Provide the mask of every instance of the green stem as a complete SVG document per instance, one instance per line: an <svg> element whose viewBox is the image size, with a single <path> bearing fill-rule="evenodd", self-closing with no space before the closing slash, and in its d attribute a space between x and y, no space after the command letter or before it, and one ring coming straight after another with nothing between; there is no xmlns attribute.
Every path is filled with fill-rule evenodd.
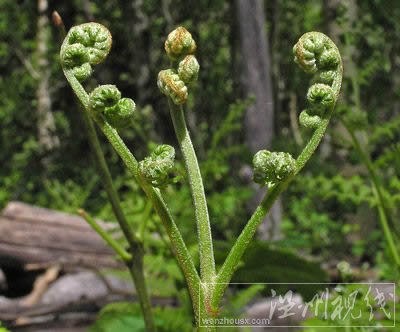
<svg viewBox="0 0 400 332"><path fill-rule="evenodd" d="M152 209L152 207L151 202L147 201L146 202L144 208L144 210L142 216L142 221L139 227L138 233L144 244L144 240L145 238L144 236L147 224L148 220L149 221Z"/></svg>
<svg viewBox="0 0 400 332"><path fill-rule="evenodd" d="M386 211L385 210L385 206L381 183L368 154L363 150L360 144L353 131L343 122L351 137L354 146L368 170L373 188L373 192L377 200L377 206L379 215L379 219L390 251L396 264L400 267L400 256L394 241L390 228L388 220Z"/></svg>
<svg viewBox="0 0 400 332"><path fill-rule="evenodd" d="M141 248L135 252L133 256L124 250L107 232L102 229L92 217L83 210L81 208L78 212L88 223L105 241L108 245L116 251L116 252L127 265L131 274L139 300L146 326L147 331L151 332L156 330L154 322L150 300L147 290L143 270L144 272L143 263L143 248Z"/></svg>
<svg viewBox="0 0 400 332"><path fill-rule="evenodd" d="M152 313L152 308L149 295L147 291L147 287L143 271L144 271L143 260L144 253L142 249L140 254L134 256L129 266L129 270L135 285L136 291L139 301L145 322L146 330L150 332L157 330L155 324Z"/></svg>
<svg viewBox="0 0 400 332"><path fill-rule="evenodd" d="M79 209L78 211L79 215L83 217L86 221L103 239L120 257L126 263L131 261L133 256L129 253L114 239L85 211L83 209Z"/></svg>
<svg viewBox="0 0 400 332"><path fill-rule="evenodd" d="M144 253L143 250L143 245L140 240L136 237L125 216L122 210L118 194L114 187L111 175L102 151L100 143L93 123L86 109L83 109L82 116L90 144L96 161L96 165L114 213L123 233L129 244L131 253L129 261L119 256L125 261L131 274L140 303L147 330L150 331L156 331L153 318L150 300L147 291L144 275L143 264L136 264L136 262L142 262ZM113 245L102 236L108 244ZM136 261L132 266L132 259ZM114 246L117 244L114 240ZM97 230L100 235L102 234Z"/></svg>
<svg viewBox="0 0 400 332"><path fill-rule="evenodd" d="M167 207L158 189L154 188L141 178L138 167L138 163L121 138L116 130L101 117L93 115L90 110L89 101L89 96L70 70L63 68L65 76L81 103L93 118L118 154L128 169L134 176L152 203L164 226L170 239L174 254L185 276L193 303L196 317L198 312L198 304L200 279L196 270L189 252L183 240L180 232Z"/></svg>
<svg viewBox="0 0 400 332"><path fill-rule="evenodd" d="M78 212L88 223L105 241L109 246L113 248L116 252L126 264L129 270L133 280L145 322L147 331L151 332L156 330L156 329L152 313L150 298L148 294L144 275L143 258L144 254L142 246L135 252L133 256L124 250L107 232L102 229L92 217L83 210L81 208Z"/></svg>
<svg viewBox="0 0 400 332"><path fill-rule="evenodd" d="M202 178L196 155L185 120L184 115L183 108L175 106L169 97L168 99L170 111L175 131L183 156L186 169L188 176L195 212L197 227L199 247L201 279L206 284L214 282L215 274L215 265L212 240L211 230L207 205Z"/></svg>
<svg viewBox="0 0 400 332"><path fill-rule="evenodd" d="M211 304L213 308L217 308L225 290L227 287L248 245L252 239L258 227L263 220L275 201L282 192L286 189L289 184L305 165L314 153L323 137L334 109L333 106L322 120L319 126L314 132L309 142L296 160L296 170L294 174L270 188L260 204L255 211L236 241L224 263L218 273Z"/></svg>
<svg viewBox="0 0 400 332"><path fill-rule="evenodd" d="M179 230L174 221L158 189L153 187L144 180L139 173L137 161L126 146L114 128L111 127L104 119L97 117L96 121L107 138L121 158L130 172L134 175L139 184L142 188L153 205L156 211L159 215L170 238L174 253L185 275L191 293L193 298L198 298L198 292L200 280L189 252L183 240Z"/></svg>
<svg viewBox="0 0 400 332"><path fill-rule="evenodd" d="M103 153L101 147L94 125L87 112L88 111L83 110L82 115L90 144L96 161L96 165L114 213L123 232L134 254L137 248L141 246L140 240L136 237L125 216L122 210L118 194L113 184L112 178Z"/></svg>

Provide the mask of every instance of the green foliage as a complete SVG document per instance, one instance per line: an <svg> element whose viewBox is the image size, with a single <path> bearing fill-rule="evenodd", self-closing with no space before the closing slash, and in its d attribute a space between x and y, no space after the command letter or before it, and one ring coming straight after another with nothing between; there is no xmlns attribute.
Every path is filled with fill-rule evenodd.
<svg viewBox="0 0 400 332"><path fill-rule="evenodd" d="M145 332L145 328L144 321L140 314L139 306L129 303L114 303L107 306L102 309L96 322L89 330L91 332L110 332L117 331L126 332L134 330L135 331L141 331Z"/></svg>
<svg viewBox="0 0 400 332"><path fill-rule="evenodd" d="M400 209L398 209L400 198L399 194L400 172L400 144L398 143L400 139L400 116L398 115L389 120L371 128L372 132L369 142L371 146L372 156L374 157L373 162L374 166L379 172L385 185L385 201L395 217L400 215Z"/></svg>
<svg viewBox="0 0 400 332"><path fill-rule="evenodd" d="M323 175L319 175L315 177L305 176L299 178L297 182L300 190L301 187L305 188L315 195L319 195L324 200L334 199L343 204L345 204L357 206L366 203L373 205L375 201L372 196L372 192L370 187L361 176L357 175L349 177L344 177L343 175L337 174L332 177L328 177Z"/></svg>
<svg viewBox="0 0 400 332"><path fill-rule="evenodd" d="M223 317L232 317L236 318L240 316L243 312L244 308L259 294L265 289L265 285L259 285L255 284L257 285L252 285L242 290L237 291L232 294L228 294L226 304L223 309Z"/></svg>
<svg viewBox="0 0 400 332"><path fill-rule="evenodd" d="M97 175L88 181L87 186L83 187L71 180L66 180L64 184L57 180L46 180L44 183L44 189L45 191L41 201L38 197L38 200L42 206L46 206L53 209L72 213L76 213L77 209L85 206L94 189L98 184L99 180Z"/></svg>
<svg viewBox="0 0 400 332"><path fill-rule="evenodd" d="M370 137L370 143L376 145L381 144L383 145L387 143L391 143L399 139L400 139L400 129L399 131L400 123L400 116L398 115L388 121L374 126L373 131Z"/></svg>
<svg viewBox="0 0 400 332"><path fill-rule="evenodd" d="M343 227L330 218L327 213L319 212L315 210L311 210L314 204L312 198L308 197L304 197L295 201L291 205L287 215L283 221L282 229L285 235L287 245L291 247L299 249L308 254L319 254L324 253L328 256L333 247L338 247L343 244L343 235L344 237Z"/></svg>
<svg viewBox="0 0 400 332"><path fill-rule="evenodd" d="M11 332L9 330L4 327L2 327L2 324L0 320L0 332Z"/></svg>
<svg viewBox="0 0 400 332"><path fill-rule="evenodd" d="M291 195L288 199L288 210L283 222L283 230L288 244L309 254L317 254L327 258L335 251L335 257L347 254L353 250L360 256L366 253L370 254L379 247L379 243L373 240L376 234L373 232L369 234L364 234L365 240L363 247L359 247L361 243L356 241L352 243L346 240L352 234L358 234L361 230L359 224L353 221L358 219L357 214L358 207L367 206L374 208L376 204L376 200L373 195L369 184L366 179L358 175L347 177L338 174L330 177L321 174L317 176L306 175L296 179L290 191Z"/></svg>
<svg viewBox="0 0 400 332"><path fill-rule="evenodd" d="M374 332L381 331L383 327L393 328L393 324L397 325L399 321L398 316L399 310L394 307L394 303L391 299L387 298L384 310L390 314L392 318L388 318L383 312L376 314L376 312L382 310L377 304L377 299L375 299L368 285L352 284L354 285L338 285L335 290L331 292L331 296L328 302L327 309L320 310L317 315L306 319L302 324L305 332L315 332L320 331L322 325L326 331L344 332L351 331L362 331ZM343 307L341 315L336 315L336 317L332 317L335 312L339 313L339 307ZM325 310L331 318L327 321L324 317ZM374 318L370 320L371 309L375 313ZM343 318L348 309L350 312L344 320ZM398 291L394 296L398 297ZM395 312L396 318L392 316ZM352 319L351 315L357 318ZM320 326L317 328L312 326Z"/></svg>
<svg viewBox="0 0 400 332"><path fill-rule="evenodd" d="M95 324L88 330L91 332L115 332L146 331L145 328L143 318L141 317L139 305L137 304L125 302L116 302L108 305L102 309ZM157 330L161 332L186 331L192 331L192 326L190 318L185 310L181 308L171 308L167 307L163 308L157 307L154 310L156 321Z"/></svg>
<svg viewBox="0 0 400 332"><path fill-rule="evenodd" d="M288 290L288 285L272 285L268 286L268 283L320 283L327 280L327 275L321 268L319 263L310 261L301 257L290 250L272 246L266 242L258 241L253 241L249 246L244 256L241 264L235 273L232 280L233 283L241 283L245 282L252 283L267 283L264 294L267 294L271 287L280 292L284 292ZM216 263L221 262L226 255L229 245L222 243L217 243ZM296 290L307 299L314 295L319 286L312 288L298 285Z"/></svg>
<svg viewBox="0 0 400 332"><path fill-rule="evenodd" d="M231 164L235 165L235 161L240 157L245 156L247 152L247 148L236 140L235 137L240 136L242 132L242 124L244 120L244 114L248 106L252 103L252 98L245 100L237 100L229 105L226 115L218 122L214 124L215 126L211 136L206 134L212 129L211 124L203 122L200 128L200 137L207 135L210 140L210 145L207 150L207 154L201 165L203 177L205 178L205 186L211 189L211 186L217 182L224 181L234 180Z"/></svg>

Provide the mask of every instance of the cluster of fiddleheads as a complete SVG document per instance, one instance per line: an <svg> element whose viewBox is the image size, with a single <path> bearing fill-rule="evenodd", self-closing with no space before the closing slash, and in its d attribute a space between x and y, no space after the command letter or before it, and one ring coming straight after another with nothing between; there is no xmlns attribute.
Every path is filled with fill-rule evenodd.
<svg viewBox="0 0 400 332"><path fill-rule="evenodd" d="M92 75L92 65L99 63L105 59L111 47L111 35L105 27L96 23L88 23L72 28L69 32L61 48L61 62L66 77L87 112L91 115L140 185L155 208L168 233L174 253L185 275L193 303L197 324L200 318L216 314L224 291L257 229L279 195L310 158L318 146L326 129L340 90L342 71L340 55L336 47L330 39L321 33L314 32L303 35L294 48L295 60L304 71L315 75L314 84L309 89L307 95L310 107L300 114L301 125L315 129L309 142L295 161L289 153L261 150L254 157L254 180L259 183L272 185L246 225L219 271L216 272L210 225L205 194L197 159L184 118L183 107L174 107L186 102L188 95L188 85L197 80L199 69L199 65L194 55L196 45L190 33L181 26L170 33L165 43L165 50L172 63L171 68L160 72L157 83L161 91L172 100L170 104L172 120L185 163L193 199L199 242L200 276L197 271L188 250L159 190L153 187L161 187L168 183L168 174L173 167L175 152L173 147L166 145L158 146L149 156L139 163L114 129L127 125L135 111L135 103L130 99L121 97L119 90L113 85L103 85L96 88L88 95L80 83ZM153 323L150 312L150 306L143 278L133 276L135 283L139 282L138 292L146 324L151 331ZM123 254L129 262L137 255L125 254L122 247Z"/></svg>
<svg viewBox="0 0 400 332"><path fill-rule="evenodd" d="M196 49L196 44L190 33L184 27L178 27L169 34L165 43L165 49L168 56L174 64L174 68L163 70L159 72L157 84L161 92L167 96L169 96L176 105L184 104L187 100L188 96L188 91L187 84L191 84L197 80L200 67L196 58L193 54Z"/></svg>
<svg viewBox="0 0 400 332"><path fill-rule="evenodd" d="M324 34L317 32L310 32L303 35L295 45L293 49L295 62L307 73L314 74L314 83L309 89L307 95L307 99L310 105L308 109L302 111L299 118L300 124L307 128L317 128L326 113L326 110L333 108L338 97L341 83L341 63L340 54L335 44Z"/></svg>

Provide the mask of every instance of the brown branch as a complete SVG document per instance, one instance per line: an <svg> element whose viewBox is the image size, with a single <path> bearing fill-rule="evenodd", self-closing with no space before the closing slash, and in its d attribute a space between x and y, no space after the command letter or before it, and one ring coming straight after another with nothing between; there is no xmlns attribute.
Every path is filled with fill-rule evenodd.
<svg viewBox="0 0 400 332"><path fill-rule="evenodd" d="M47 269L45 273L41 275L35 280L32 292L23 299L22 304L25 306L33 306L39 302L51 283L56 280L58 276L60 271L60 266L54 265Z"/></svg>

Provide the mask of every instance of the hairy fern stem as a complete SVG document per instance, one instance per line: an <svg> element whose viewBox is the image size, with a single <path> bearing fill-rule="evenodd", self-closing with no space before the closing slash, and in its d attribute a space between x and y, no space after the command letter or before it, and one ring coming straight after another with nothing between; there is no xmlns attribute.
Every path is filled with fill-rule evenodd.
<svg viewBox="0 0 400 332"><path fill-rule="evenodd" d="M170 99L169 102L170 112L177 138L182 152L192 196L196 217L198 235L200 259L201 278L202 282L209 283L213 283L215 276L215 266L212 239L208 210L203 183L196 155L185 120L182 106L175 106Z"/></svg>

